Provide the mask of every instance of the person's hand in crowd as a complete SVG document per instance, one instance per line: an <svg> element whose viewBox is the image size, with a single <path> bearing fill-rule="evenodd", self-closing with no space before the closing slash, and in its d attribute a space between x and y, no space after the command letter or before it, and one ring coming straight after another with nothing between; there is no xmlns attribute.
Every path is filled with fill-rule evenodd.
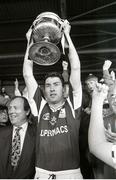
<svg viewBox="0 0 116 180"><path fill-rule="evenodd" d="M66 61L62 61L62 64L63 70L67 70L68 66L68 62Z"/></svg>
<svg viewBox="0 0 116 180"><path fill-rule="evenodd" d="M98 99L103 102L105 102L103 101L107 98L108 90L109 89L107 85L99 83L96 83L96 85L92 94L92 98L94 98Z"/></svg>
<svg viewBox="0 0 116 180"><path fill-rule="evenodd" d="M109 122L107 130L105 127L105 134L107 141L112 143L116 142L116 133L114 132L112 132L111 125Z"/></svg>
<svg viewBox="0 0 116 180"><path fill-rule="evenodd" d="M86 107L84 110L85 113L89 115L91 114L91 108L90 107Z"/></svg>
<svg viewBox="0 0 116 180"><path fill-rule="evenodd" d="M113 71L112 70L110 74L112 79L114 82L115 80L115 72Z"/></svg>
<svg viewBox="0 0 116 180"><path fill-rule="evenodd" d="M18 88L19 85L17 77L14 82L15 86L15 88Z"/></svg>
<svg viewBox="0 0 116 180"><path fill-rule="evenodd" d="M112 62L109 60L105 60L104 65L103 63L103 68L104 72L105 70L109 70L109 69L111 66Z"/></svg>

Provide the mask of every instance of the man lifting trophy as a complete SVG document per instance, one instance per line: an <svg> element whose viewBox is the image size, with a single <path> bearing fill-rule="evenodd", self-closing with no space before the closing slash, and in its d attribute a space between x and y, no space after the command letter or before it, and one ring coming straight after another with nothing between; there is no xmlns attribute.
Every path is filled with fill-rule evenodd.
<svg viewBox="0 0 116 180"><path fill-rule="evenodd" d="M55 13L46 12L39 15L33 23L27 34L27 41L28 41L23 67L23 75L27 89L28 93L28 98L31 109L32 114L38 119L37 123L36 146L35 179L82 179L82 175L80 171L80 165L79 142L79 130L81 113L82 93L80 73L80 61L75 47L70 36L70 25L67 20L63 20L59 18ZM70 66L69 81L69 92L67 96L65 96L64 80L62 74L56 70L55 72L50 72L46 73L44 80L43 87L44 93L42 92L34 75L33 68L33 62L34 62L40 65L51 65L57 62L60 57L60 53L64 53L67 49L67 54L68 62ZM61 51L58 45L60 42L63 50Z"/></svg>
<svg viewBox="0 0 116 180"><path fill-rule="evenodd" d="M58 15L52 12L44 12L37 16L30 29L31 37L29 51L29 58L39 65L43 65L47 66L55 64L60 58L62 49L63 47L63 34L64 36L63 29L65 20L61 19Z"/></svg>

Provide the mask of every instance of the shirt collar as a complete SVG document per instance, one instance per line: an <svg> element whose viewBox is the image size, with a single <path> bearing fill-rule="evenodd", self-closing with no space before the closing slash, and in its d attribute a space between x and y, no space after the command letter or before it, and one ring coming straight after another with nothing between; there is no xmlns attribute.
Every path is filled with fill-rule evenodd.
<svg viewBox="0 0 116 180"><path fill-rule="evenodd" d="M65 100L59 107L55 108L50 105L49 106L53 113L54 112L55 112L61 109L65 103Z"/></svg>
<svg viewBox="0 0 116 180"><path fill-rule="evenodd" d="M28 123L29 122L26 122L20 126L22 131L25 131L26 127L27 129ZM14 131L17 127L18 126L13 126Z"/></svg>

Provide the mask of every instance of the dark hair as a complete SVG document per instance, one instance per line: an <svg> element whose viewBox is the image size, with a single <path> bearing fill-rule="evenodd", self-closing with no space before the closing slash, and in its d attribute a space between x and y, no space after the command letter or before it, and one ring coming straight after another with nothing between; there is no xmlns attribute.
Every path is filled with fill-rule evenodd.
<svg viewBox="0 0 116 180"><path fill-rule="evenodd" d="M4 105L0 105L0 111L4 110L8 111L8 107Z"/></svg>
<svg viewBox="0 0 116 180"><path fill-rule="evenodd" d="M61 80L63 87L64 85L64 80L61 74L57 72L51 72L45 75L44 84L45 86L45 82L47 78L52 77L57 77Z"/></svg>
<svg viewBox="0 0 116 180"><path fill-rule="evenodd" d="M96 75L90 74L89 74L85 80L85 82L91 80L92 79L96 81L98 81L98 77L94 76Z"/></svg>
<svg viewBox="0 0 116 180"><path fill-rule="evenodd" d="M30 106L27 99L25 97L21 96L15 96L11 98L9 103L10 105L10 101L11 102L15 99L19 98L24 100L24 110L26 111L30 110Z"/></svg>

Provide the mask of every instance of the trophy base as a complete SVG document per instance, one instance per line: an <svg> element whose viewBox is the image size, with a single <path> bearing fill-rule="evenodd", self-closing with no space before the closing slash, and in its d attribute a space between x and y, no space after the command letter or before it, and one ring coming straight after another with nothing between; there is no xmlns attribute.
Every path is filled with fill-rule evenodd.
<svg viewBox="0 0 116 180"><path fill-rule="evenodd" d="M30 47L29 52L29 58L35 62L36 64L45 66L49 66L55 64L60 58L61 54L59 49L56 45L49 42L40 41L40 42L35 43Z"/></svg>

